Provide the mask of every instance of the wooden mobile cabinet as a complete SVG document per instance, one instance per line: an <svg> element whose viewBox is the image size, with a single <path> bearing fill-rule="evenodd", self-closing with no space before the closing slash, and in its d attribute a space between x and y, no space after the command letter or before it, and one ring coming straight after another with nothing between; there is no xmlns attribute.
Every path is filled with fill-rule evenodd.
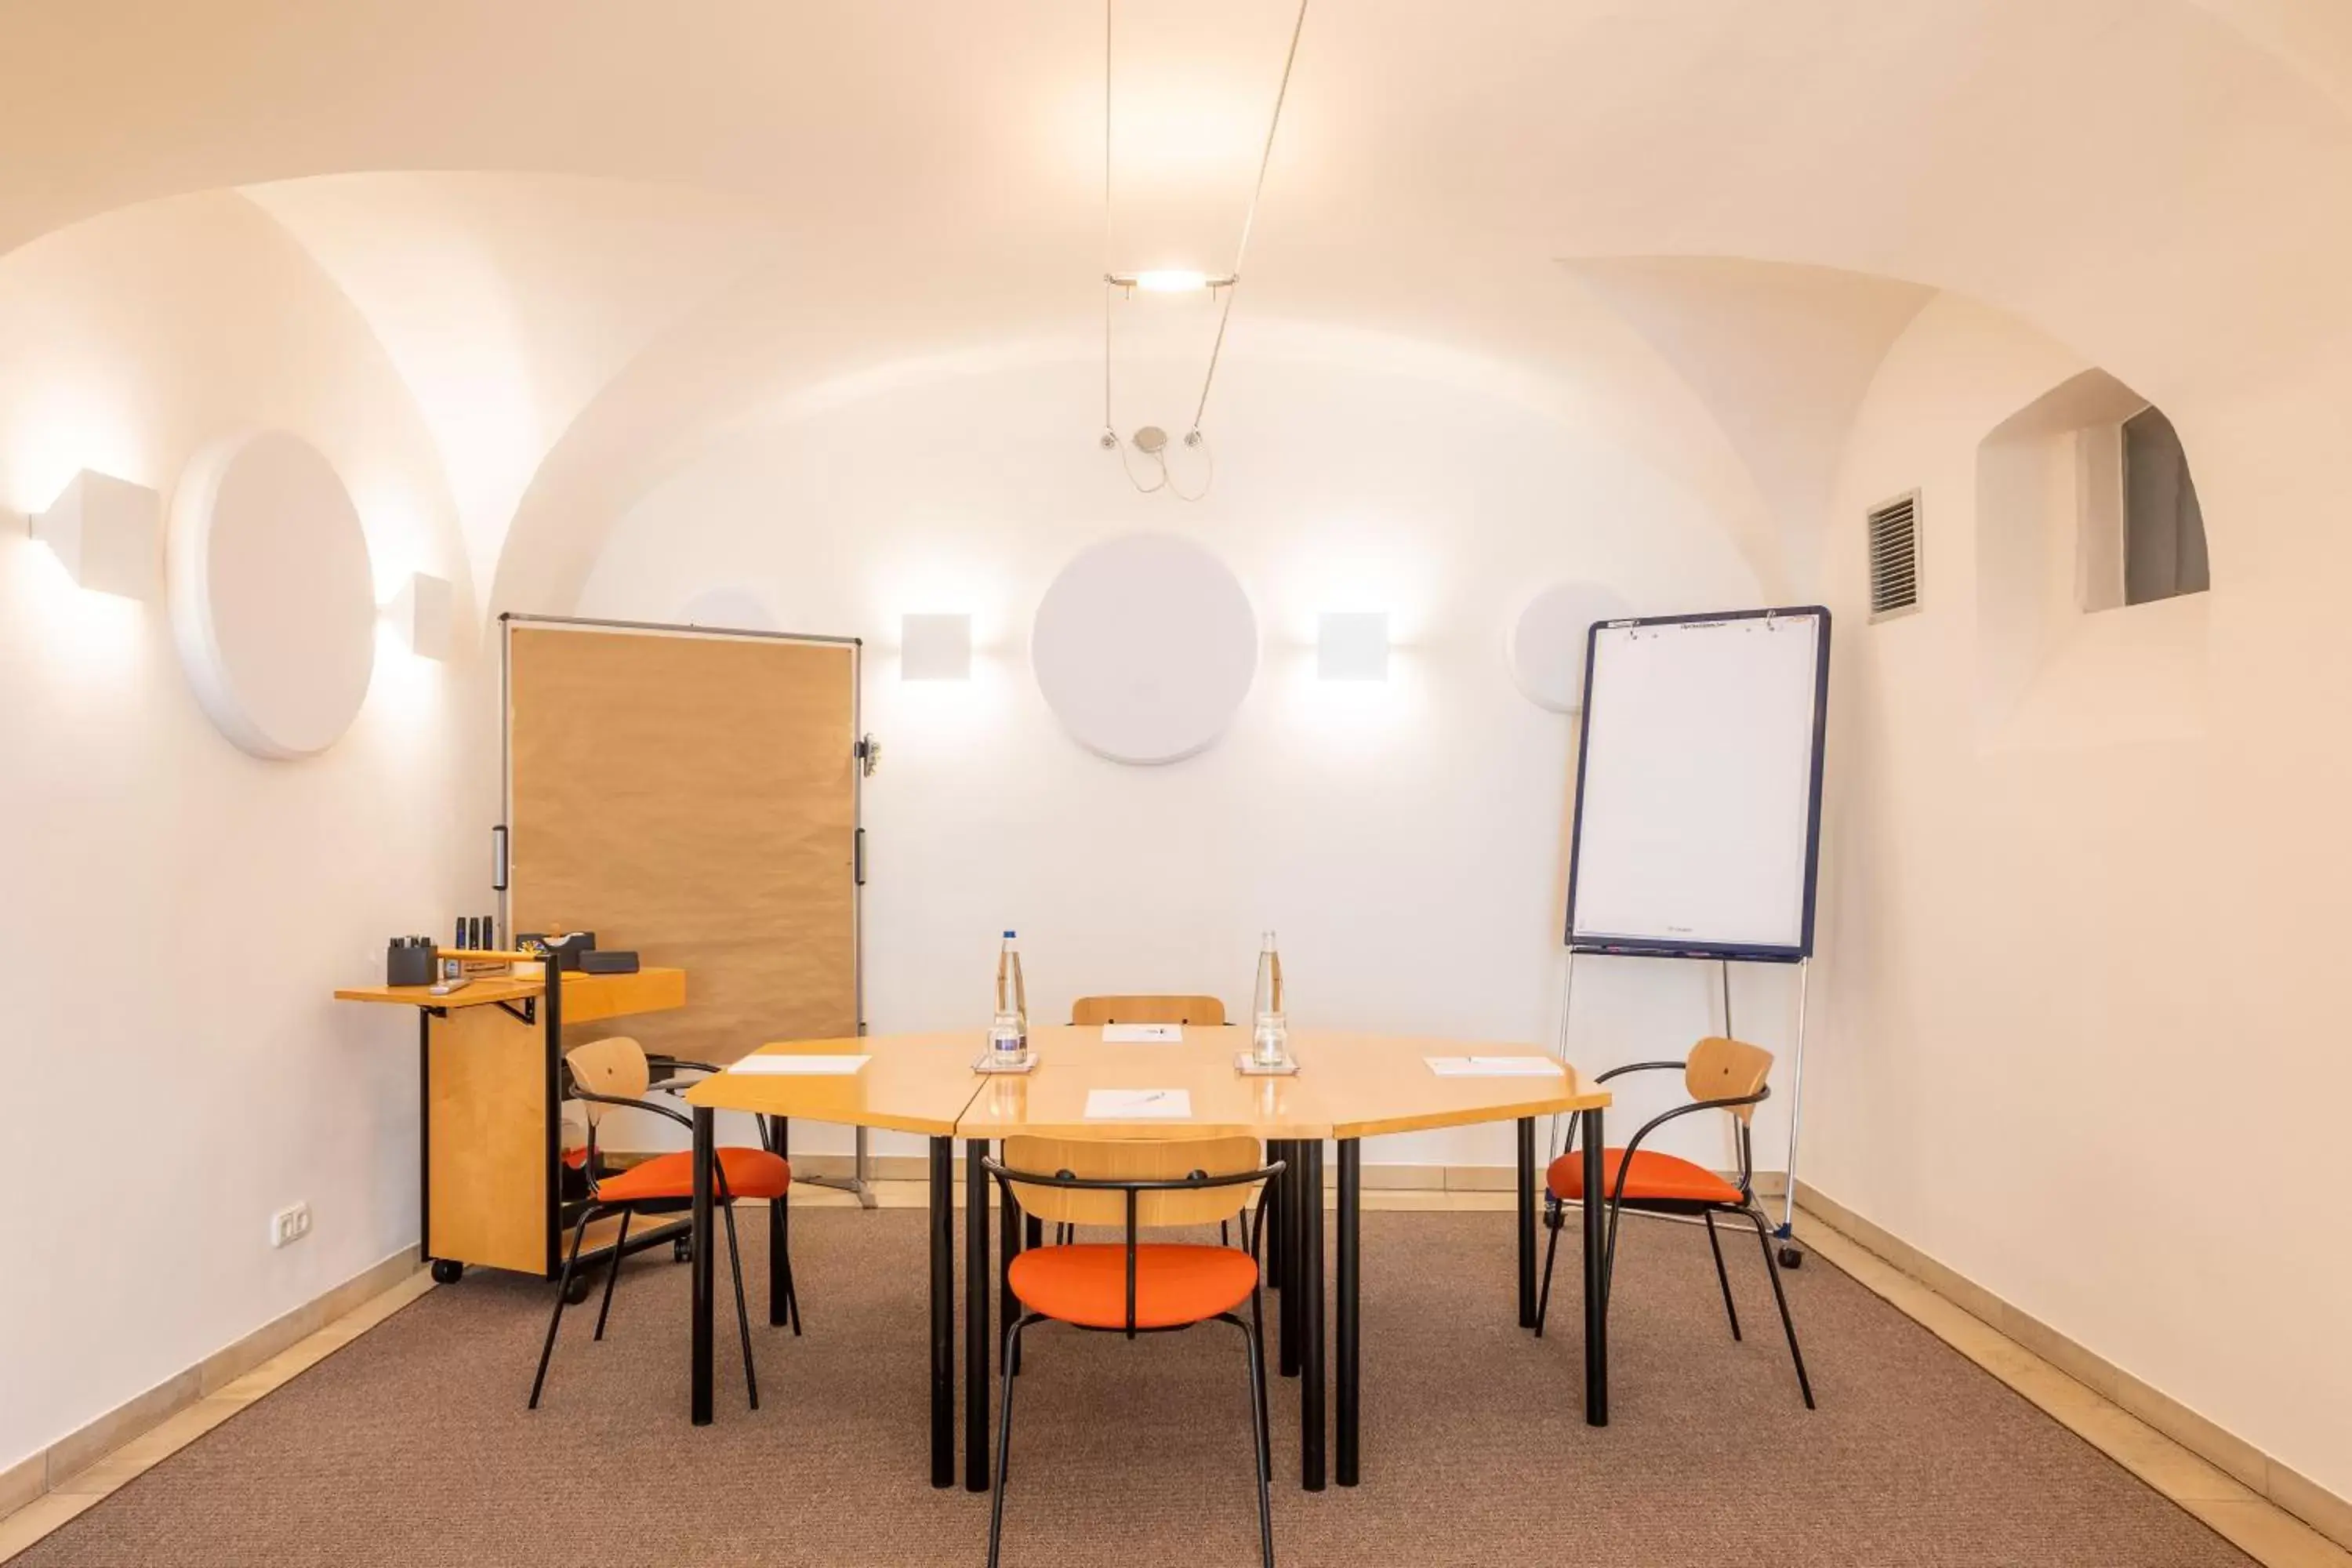
<svg viewBox="0 0 2352 1568"><path fill-rule="evenodd" d="M374 986L337 990L337 1000L410 1006L419 1018L421 1251L442 1283L454 1282L467 1266L491 1267L554 1279L561 1274L566 1222L579 1212L564 1196L561 1117L563 1027L680 1008L687 999L684 970L650 967L630 974L591 975L567 972L551 999L541 976L483 977L446 996L434 996L426 986ZM668 1242L683 1244L688 1230L683 1214L677 1222L632 1230L628 1251ZM613 1243L617 1219L591 1226L582 1259L602 1256Z"/></svg>

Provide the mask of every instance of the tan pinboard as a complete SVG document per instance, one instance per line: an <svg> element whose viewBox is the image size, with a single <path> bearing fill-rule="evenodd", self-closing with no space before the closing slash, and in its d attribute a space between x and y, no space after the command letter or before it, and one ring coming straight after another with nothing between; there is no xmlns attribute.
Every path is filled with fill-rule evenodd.
<svg viewBox="0 0 2352 1568"><path fill-rule="evenodd" d="M647 963L687 967L696 974L696 1006L638 1030L648 1051L726 1062L762 1037L847 1036L856 1031L855 648L841 644L517 625L509 631L511 824L510 921L514 931L592 929L604 947L637 950Z"/></svg>

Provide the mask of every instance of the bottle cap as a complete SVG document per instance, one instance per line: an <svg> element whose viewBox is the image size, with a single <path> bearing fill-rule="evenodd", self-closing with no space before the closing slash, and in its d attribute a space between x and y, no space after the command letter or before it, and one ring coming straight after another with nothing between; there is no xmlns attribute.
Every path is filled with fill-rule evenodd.
<svg viewBox="0 0 2352 1568"><path fill-rule="evenodd" d="M1016 932L1012 930L1005 930L1003 934L1004 939L1012 940L1016 938Z"/></svg>

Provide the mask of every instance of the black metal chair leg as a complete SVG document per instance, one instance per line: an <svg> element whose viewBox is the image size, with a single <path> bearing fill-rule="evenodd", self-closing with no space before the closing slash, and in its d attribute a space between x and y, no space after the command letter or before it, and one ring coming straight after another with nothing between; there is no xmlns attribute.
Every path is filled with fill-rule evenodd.
<svg viewBox="0 0 2352 1568"><path fill-rule="evenodd" d="M1728 1286L1727 1270L1720 1251L1712 1211L1703 1211L1712 1253L1734 1342L1742 1341L1742 1334L1732 1295Z"/></svg>
<svg viewBox="0 0 2352 1568"><path fill-rule="evenodd" d="M584 1212L575 1229L573 1239L559 1285L554 1308L527 1407L535 1410L538 1405L571 1282L573 1277L581 1247L588 1223L597 1212L593 1206Z"/></svg>
<svg viewBox="0 0 2352 1568"><path fill-rule="evenodd" d="M607 1270L607 1277L593 1340L599 1342L603 1339L618 1273L622 1264L625 1241L635 1210L623 1209L620 1228L614 1245Z"/></svg>
<svg viewBox="0 0 2352 1568"><path fill-rule="evenodd" d="M1263 1305L1263 1285L1252 1291L1252 1317L1251 1334L1257 1373L1259 1394L1256 1410L1262 1470L1270 1465L1270 1433L1266 1404L1263 1396L1263 1370L1265 1359L1265 1340Z"/></svg>
<svg viewBox="0 0 2352 1568"><path fill-rule="evenodd" d="M1533 1335L1539 1339L1543 1337L1548 1310L1549 1298L1559 1235L1564 1224L1564 1207L1556 1202L1549 1204L1545 1222L1550 1234L1547 1245Z"/></svg>
<svg viewBox="0 0 2352 1568"><path fill-rule="evenodd" d="M1270 1511L1270 1445L1266 1414L1267 1399L1259 1333L1255 1328L1244 1333L1254 1407L1258 1510L1264 1568L1274 1568L1274 1554Z"/></svg>
<svg viewBox="0 0 2352 1568"><path fill-rule="evenodd" d="M1231 1243L1229 1226L1229 1221L1220 1220L1220 1245L1229 1247Z"/></svg>
<svg viewBox="0 0 2352 1568"><path fill-rule="evenodd" d="M757 1411L759 1403L746 1298L741 1274L732 1203L721 1207L728 1234L730 1266L737 1305L750 1409Z"/></svg>
<svg viewBox="0 0 2352 1568"><path fill-rule="evenodd" d="M1013 1370L1019 1361L1022 1331L1031 1320L1025 1314L1008 1330L1007 1345L1001 1363L1000 1380L1002 1388L988 1557L989 1568L999 1568L1004 1494L1008 1469L1013 1398L1016 1380Z"/></svg>
<svg viewBox="0 0 2352 1568"><path fill-rule="evenodd" d="M1606 1311L1611 1289L1613 1280L1613 1266L1619 1223L1623 1210L1621 1202L1603 1204L1606 1218L1606 1235L1602 1251L1601 1290L1601 1309ZM1589 1203L1593 1201L1589 1194L1583 1201Z"/></svg>
<svg viewBox="0 0 2352 1568"><path fill-rule="evenodd" d="M802 1327L795 1284L788 1252L783 1258L783 1275L785 1300L792 1334L795 1337L802 1337Z"/></svg>
<svg viewBox="0 0 2352 1568"><path fill-rule="evenodd" d="M1748 1214L1756 1230L1806 1407L1810 1410L1817 1408L1800 1349L1768 1231L1768 1221L1760 1212L1748 1209Z"/></svg>

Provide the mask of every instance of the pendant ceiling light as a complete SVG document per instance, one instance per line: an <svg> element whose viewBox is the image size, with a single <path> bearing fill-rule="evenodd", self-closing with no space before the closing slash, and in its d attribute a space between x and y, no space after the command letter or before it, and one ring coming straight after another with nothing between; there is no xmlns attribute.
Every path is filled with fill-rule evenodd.
<svg viewBox="0 0 2352 1568"><path fill-rule="evenodd" d="M1117 0L1105 0L1104 218L1104 420L1098 444L1106 450L1116 452L1139 490L1148 494L1163 489L1185 500L1197 500L1206 494L1213 477L1213 460L1202 426L1263 190L1309 1L1300 0L1251 195L1240 232L1232 268L1222 276L1179 268L1118 272L1112 264L1113 9ZM1158 426L1144 425L1123 441L1114 421L1112 403L1112 314L1117 300L1138 293L1185 293L1205 291L1223 294L1218 323L1194 416L1181 442L1202 458L1202 475L1199 488L1189 492L1177 485L1169 466L1167 433ZM1129 457L1129 449L1146 458L1150 468L1139 478Z"/></svg>

